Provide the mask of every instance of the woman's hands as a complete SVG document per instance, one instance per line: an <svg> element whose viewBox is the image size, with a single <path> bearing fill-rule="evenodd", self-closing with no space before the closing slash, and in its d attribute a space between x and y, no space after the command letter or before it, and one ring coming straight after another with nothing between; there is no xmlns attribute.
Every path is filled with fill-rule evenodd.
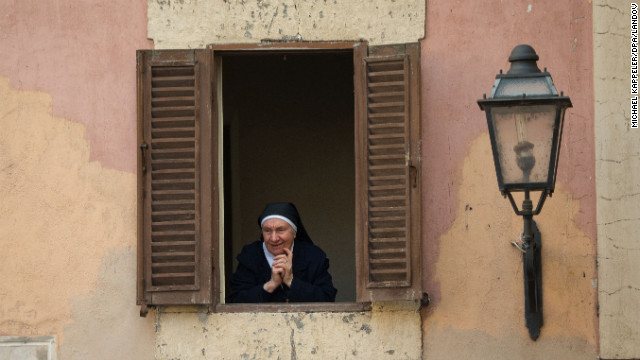
<svg viewBox="0 0 640 360"><path fill-rule="evenodd" d="M293 279L292 266L293 254L289 249L285 248L283 249L285 254L281 254L274 257L274 262L271 269L271 278L268 282L263 285L264 290L271 293L279 286L283 283L289 287L290 287Z"/></svg>

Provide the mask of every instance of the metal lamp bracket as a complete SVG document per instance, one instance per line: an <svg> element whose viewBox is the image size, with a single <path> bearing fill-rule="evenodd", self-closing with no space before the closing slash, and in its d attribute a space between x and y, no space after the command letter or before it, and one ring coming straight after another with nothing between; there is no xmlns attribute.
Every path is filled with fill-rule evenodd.
<svg viewBox="0 0 640 360"><path fill-rule="evenodd" d="M533 215L538 215L540 212L548 195L550 196L550 194L548 190L544 190L541 194L537 205L535 210L529 214ZM527 214L527 210L523 209L524 210L519 210L516 204L514 199L511 194L511 192L506 192L505 196L508 197L509 200L515 213L520 216ZM528 194L528 189L527 192Z"/></svg>
<svg viewBox="0 0 640 360"><path fill-rule="evenodd" d="M517 246L522 252L523 270L525 309L525 319L531 340L535 340L539 337L540 329L543 325L542 304L542 291L541 236L536 223L533 220L533 216L539 214L546 198L549 193L547 190L542 191L534 212L533 205L530 199L530 191L525 189L525 198L523 202L522 210L518 209L514 199L510 192L506 193L516 214L522 216L524 221L523 241L522 247Z"/></svg>

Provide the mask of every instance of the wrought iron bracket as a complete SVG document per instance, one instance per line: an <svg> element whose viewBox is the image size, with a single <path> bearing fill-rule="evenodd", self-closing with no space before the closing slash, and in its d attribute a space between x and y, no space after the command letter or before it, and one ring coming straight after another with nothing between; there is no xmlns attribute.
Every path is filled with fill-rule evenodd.
<svg viewBox="0 0 640 360"><path fill-rule="evenodd" d="M530 198L530 194L529 190L525 190L525 198L523 201L521 210L518 209L511 194L507 193L512 206L516 214L523 217L524 225L522 240L522 246L517 246L522 252L523 267L525 318L526 323L531 339L535 341L539 337L540 329L543 325L542 300L542 294L541 235L532 216L539 214L541 209L548 194L545 191L541 193L535 212L533 209L533 203Z"/></svg>
<svg viewBox="0 0 640 360"><path fill-rule="evenodd" d="M543 325L542 279L541 252L541 235L535 222L530 219L533 238L531 242L532 246L525 250L523 254L524 293L525 317L526 325L529 331L530 338L535 341L539 337L540 329Z"/></svg>
<svg viewBox="0 0 640 360"><path fill-rule="evenodd" d="M535 211L531 211L532 209L528 210L523 207L523 209L519 210L511 193L512 192L505 192L504 196L508 198L510 202L515 213L520 216L526 215L530 213L532 215L537 215L540 213L546 199L549 194L548 191L542 191L536 207ZM528 200L529 197L529 190L525 190L525 195Z"/></svg>

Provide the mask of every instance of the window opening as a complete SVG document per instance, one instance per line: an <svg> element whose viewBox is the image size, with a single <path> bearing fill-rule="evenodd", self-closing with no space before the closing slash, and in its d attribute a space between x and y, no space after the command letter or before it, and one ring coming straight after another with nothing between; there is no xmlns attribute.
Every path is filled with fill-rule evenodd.
<svg viewBox="0 0 640 360"><path fill-rule="evenodd" d="M312 240L328 254L334 286L338 289L337 302L351 302L356 300L355 259L355 185L353 51L324 53L259 53L222 55L223 147L225 293L230 294L229 278L237 266L236 257L242 247L258 239L260 234L256 219L267 202L288 201L295 203Z"/></svg>

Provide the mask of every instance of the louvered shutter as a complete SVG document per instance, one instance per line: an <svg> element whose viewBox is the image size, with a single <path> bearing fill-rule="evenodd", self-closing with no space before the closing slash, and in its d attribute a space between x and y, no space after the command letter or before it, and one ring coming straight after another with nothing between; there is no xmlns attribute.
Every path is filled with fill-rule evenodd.
<svg viewBox="0 0 640 360"><path fill-rule="evenodd" d="M357 107L356 137L357 185L357 210L358 301L421 299L420 244L420 224L419 147L420 125L419 88L419 44L370 47L367 55L362 47L359 51L363 58L355 63Z"/></svg>
<svg viewBox="0 0 640 360"><path fill-rule="evenodd" d="M212 201L212 177L213 165L212 131L218 128L212 125L211 106L212 102L211 79L212 58L210 50L159 50L155 51L138 51L138 134L140 149L138 172L139 234L138 259L138 303L148 305L175 304L210 304L212 297Z"/></svg>

